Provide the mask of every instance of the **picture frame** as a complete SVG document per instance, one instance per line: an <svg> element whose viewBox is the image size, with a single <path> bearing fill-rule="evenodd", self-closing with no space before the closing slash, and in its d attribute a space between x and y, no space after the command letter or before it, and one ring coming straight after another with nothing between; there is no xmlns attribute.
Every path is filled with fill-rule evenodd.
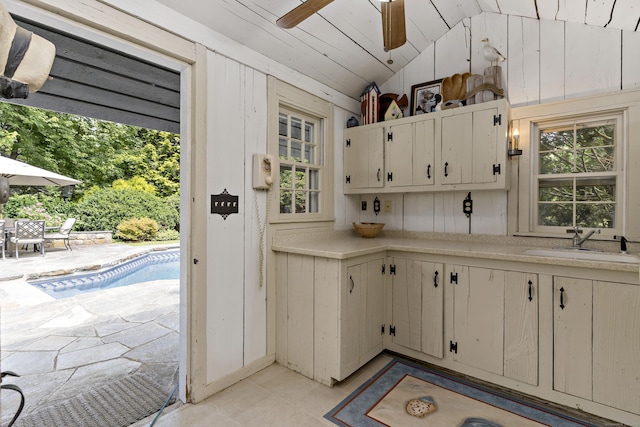
<svg viewBox="0 0 640 427"><path fill-rule="evenodd" d="M435 107L442 100L441 89L441 84L443 79L440 79L414 85L411 87L411 111L410 109L411 116L422 114L424 114L435 111Z"/></svg>

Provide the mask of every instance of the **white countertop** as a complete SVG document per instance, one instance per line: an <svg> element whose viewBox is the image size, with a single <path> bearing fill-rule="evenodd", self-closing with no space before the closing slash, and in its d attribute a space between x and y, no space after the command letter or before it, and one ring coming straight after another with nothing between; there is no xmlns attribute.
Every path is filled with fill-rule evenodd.
<svg viewBox="0 0 640 427"><path fill-rule="evenodd" d="M529 255L525 251L535 249L551 249L548 245L536 245L541 239L530 239L531 244L523 244L528 238L488 236L451 235L452 240L441 234L434 238L412 237L410 233L381 233L377 238L362 238L354 232L338 232L329 234L279 237L273 239L272 247L274 251L337 259L344 259L386 251L398 251L449 256L523 262L539 264L556 265L628 272L639 272L638 263L608 262L571 258Z"/></svg>

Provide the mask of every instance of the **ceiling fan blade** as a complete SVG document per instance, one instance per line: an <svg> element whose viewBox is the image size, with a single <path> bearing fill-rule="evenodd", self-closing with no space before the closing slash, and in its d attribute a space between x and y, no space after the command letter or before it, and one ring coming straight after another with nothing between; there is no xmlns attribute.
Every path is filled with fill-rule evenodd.
<svg viewBox="0 0 640 427"><path fill-rule="evenodd" d="M333 1L334 0L307 0L278 19L275 24L282 28L289 29L294 27Z"/></svg>
<svg viewBox="0 0 640 427"><path fill-rule="evenodd" d="M385 50L389 50L397 48L406 43L405 11L404 10L404 0L395 0L391 1L385 1L381 4L382 16L383 37Z"/></svg>

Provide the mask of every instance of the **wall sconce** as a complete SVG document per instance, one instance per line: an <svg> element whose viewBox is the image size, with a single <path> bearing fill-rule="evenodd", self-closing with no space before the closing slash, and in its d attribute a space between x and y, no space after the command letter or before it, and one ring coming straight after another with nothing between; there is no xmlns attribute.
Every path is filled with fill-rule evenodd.
<svg viewBox="0 0 640 427"><path fill-rule="evenodd" d="M515 125L513 121L511 121L510 124L509 140L509 144L508 155L511 156L518 156L523 154L523 151L519 147L519 130L516 123Z"/></svg>

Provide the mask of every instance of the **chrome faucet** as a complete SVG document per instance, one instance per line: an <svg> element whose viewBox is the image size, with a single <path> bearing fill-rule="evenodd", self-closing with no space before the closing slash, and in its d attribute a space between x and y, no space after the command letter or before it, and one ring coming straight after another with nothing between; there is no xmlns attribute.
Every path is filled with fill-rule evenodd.
<svg viewBox="0 0 640 427"><path fill-rule="evenodd" d="M601 230L599 229L594 229L590 230L587 234L582 237L579 235L583 232L577 225L572 229L567 230L567 233L575 233L573 237L573 247L571 248L578 249L582 249L581 245L587 240L594 234L600 234Z"/></svg>

